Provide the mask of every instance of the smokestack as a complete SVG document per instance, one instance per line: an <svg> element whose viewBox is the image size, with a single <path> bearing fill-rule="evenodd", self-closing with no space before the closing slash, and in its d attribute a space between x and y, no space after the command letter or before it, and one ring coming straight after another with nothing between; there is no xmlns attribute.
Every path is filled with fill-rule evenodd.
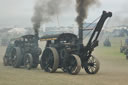
<svg viewBox="0 0 128 85"><path fill-rule="evenodd" d="M83 43L83 27L84 19L88 18L87 17L88 10L91 5L95 4L98 0L76 0L76 9L78 16L76 17L76 21L78 25L79 31L79 39L80 43Z"/></svg>
<svg viewBox="0 0 128 85"><path fill-rule="evenodd" d="M34 24L33 23L33 28L36 36L39 36L39 33L40 23L36 24L38 23Z"/></svg>

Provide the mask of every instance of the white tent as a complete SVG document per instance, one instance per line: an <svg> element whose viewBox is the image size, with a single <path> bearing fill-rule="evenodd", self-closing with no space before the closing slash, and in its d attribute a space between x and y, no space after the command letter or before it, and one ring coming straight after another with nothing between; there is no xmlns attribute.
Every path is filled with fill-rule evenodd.
<svg viewBox="0 0 128 85"><path fill-rule="evenodd" d="M10 30L9 29L8 33L12 33L19 34L24 34L28 31L24 28L14 28Z"/></svg>

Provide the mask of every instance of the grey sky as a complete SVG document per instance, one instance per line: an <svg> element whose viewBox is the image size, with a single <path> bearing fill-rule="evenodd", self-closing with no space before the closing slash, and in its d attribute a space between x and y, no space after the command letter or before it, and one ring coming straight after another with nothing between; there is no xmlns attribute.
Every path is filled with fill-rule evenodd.
<svg viewBox="0 0 128 85"><path fill-rule="evenodd" d="M0 0L0 25L1 27L8 26L12 26L25 27L32 26L31 19L31 18L33 14L33 10L34 4L36 0ZM127 3L128 1L126 0L100 0L100 5L98 6L94 6L91 8L90 8L89 12L88 16L89 15L87 20L84 20L90 22L96 18L100 15L101 15L102 11L104 10L111 11L117 15L123 15L123 17L127 16L127 7L128 9ZM71 3L70 7L65 8L64 13L63 11L59 17L60 25L67 26L67 25L71 25L75 23L76 12L75 11L75 3ZM56 15L53 19L53 21L45 25L48 26L53 26L57 25Z"/></svg>

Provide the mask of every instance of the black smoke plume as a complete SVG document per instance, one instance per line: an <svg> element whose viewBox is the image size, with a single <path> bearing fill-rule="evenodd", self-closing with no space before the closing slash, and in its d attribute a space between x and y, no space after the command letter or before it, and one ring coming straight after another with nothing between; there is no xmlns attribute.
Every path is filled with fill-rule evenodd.
<svg viewBox="0 0 128 85"><path fill-rule="evenodd" d="M34 14L32 18L33 26L33 28L35 32L35 34L38 34L40 26L45 23L47 23L51 21L52 21L53 16L59 15L63 10L62 9L68 5L71 1L71 0L66 1L68 0L37 0L34 8Z"/></svg>
<svg viewBox="0 0 128 85"><path fill-rule="evenodd" d="M85 18L86 20L87 16L89 7L96 3L97 3L98 0L76 0L76 10L78 14L77 19L76 17L76 21L79 27L79 29L82 29L83 27L83 22Z"/></svg>

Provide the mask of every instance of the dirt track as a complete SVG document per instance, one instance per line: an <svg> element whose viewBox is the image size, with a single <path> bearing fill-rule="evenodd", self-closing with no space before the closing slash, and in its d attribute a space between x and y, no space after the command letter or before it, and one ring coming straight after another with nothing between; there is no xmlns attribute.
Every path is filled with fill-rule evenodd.
<svg viewBox="0 0 128 85"><path fill-rule="evenodd" d="M128 62L125 58L124 56L117 56L117 58L109 57L111 56L107 57L100 56L96 53L94 53L100 57L98 57L99 60L101 65L99 73L95 75L90 75L85 73L84 70L80 70L82 71L77 75L71 75L64 73L60 70L59 70L55 73L47 73L42 71L40 67L38 67L38 69L27 70L23 68L15 69L17 68L7 67L3 66L2 62L2 58L4 54L5 48L6 47L0 47L0 85L128 85Z"/></svg>

